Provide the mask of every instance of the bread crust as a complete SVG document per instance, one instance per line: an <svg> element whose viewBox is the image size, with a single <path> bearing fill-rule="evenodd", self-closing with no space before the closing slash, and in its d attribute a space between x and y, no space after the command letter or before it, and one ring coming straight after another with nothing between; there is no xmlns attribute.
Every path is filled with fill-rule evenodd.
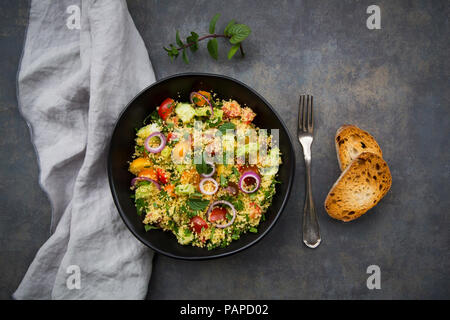
<svg viewBox="0 0 450 320"><path fill-rule="evenodd" d="M382 157L382 151L374 137L367 132L354 125L342 125L337 131L335 137L335 144L338 161L341 171L345 170L349 164L363 152L371 152Z"/></svg>
<svg viewBox="0 0 450 320"><path fill-rule="evenodd" d="M347 166L333 186L325 199L325 208L330 217L346 222L354 220L366 213L370 209L376 205L386 194L390 189L392 182L392 177L388 165L380 155L369 152L364 152L360 154Z"/></svg>

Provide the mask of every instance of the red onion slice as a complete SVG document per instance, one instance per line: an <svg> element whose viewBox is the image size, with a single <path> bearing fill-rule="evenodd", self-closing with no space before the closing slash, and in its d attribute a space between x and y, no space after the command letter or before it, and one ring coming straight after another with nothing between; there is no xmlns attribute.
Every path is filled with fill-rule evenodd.
<svg viewBox="0 0 450 320"><path fill-rule="evenodd" d="M211 103L208 98L201 94L197 92L191 92L190 97L190 102L195 105L196 105L194 101L193 100L194 96L197 95L201 97L206 101L209 106L211 110L211 116L215 115L214 114L213 107Z"/></svg>
<svg viewBox="0 0 450 320"><path fill-rule="evenodd" d="M199 186L201 192L206 195L212 195L216 193L218 191L219 185L215 179L211 178L205 178L200 181ZM204 184L207 182L212 182L214 185L214 190L210 191L208 191L204 189Z"/></svg>
<svg viewBox="0 0 450 320"><path fill-rule="evenodd" d="M154 181L154 180L147 177L136 177L131 180L131 185L134 186L135 186L138 181L147 181L151 182L156 186L158 190L161 190L161 187L158 182Z"/></svg>
<svg viewBox="0 0 450 320"><path fill-rule="evenodd" d="M144 143L144 146L147 151L151 153L158 153L162 151L166 144L166 137L160 132L154 132L147 137ZM150 144L150 139L156 136L159 137L160 141L160 145L157 147L151 147Z"/></svg>
<svg viewBox="0 0 450 320"><path fill-rule="evenodd" d="M230 202L224 200L220 200L212 203L209 209L208 208L207 217L208 221L215 225L218 228L225 228L233 224L234 221L236 217L236 211L234 207ZM224 204L231 208L233 213L233 216L231 220L227 223L223 225L219 225L214 223L209 220L209 217L211 213L215 206L219 205L217 204Z"/></svg>
<svg viewBox="0 0 450 320"><path fill-rule="evenodd" d="M201 176L206 178L211 177L212 177L212 176L215 172L216 171L214 163L210 161L205 161L205 163L209 165L212 169L212 171L210 173L206 174L202 173Z"/></svg>
<svg viewBox="0 0 450 320"><path fill-rule="evenodd" d="M261 182L261 179L259 175L253 171L245 171L240 178L239 183L239 188L240 188L242 192L249 194L249 193L253 193L258 190ZM252 190L246 190L244 187L246 178L251 178L255 179L256 185Z"/></svg>

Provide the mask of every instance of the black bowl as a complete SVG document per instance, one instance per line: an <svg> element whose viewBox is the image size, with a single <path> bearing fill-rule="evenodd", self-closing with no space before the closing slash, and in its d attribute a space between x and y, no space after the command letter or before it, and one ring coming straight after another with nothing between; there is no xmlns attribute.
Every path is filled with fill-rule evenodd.
<svg viewBox="0 0 450 320"><path fill-rule="evenodd" d="M193 260L209 259L226 256L243 250L258 242L273 227L280 215L288 199L294 177L295 157L290 136L284 123L269 103L256 92L244 84L231 78L219 75L195 73L187 73L169 77L154 83L139 93L128 105L118 119L110 142L108 160L108 173L110 186L116 206L123 220L132 233L144 244L158 252L174 258ZM283 162L279 170L279 179L282 183L277 186L277 191L271 206L265 214L266 220L260 223L257 234L249 233L245 234L225 248L210 249L179 245L173 233L159 230L152 230L146 232L131 198L130 182L133 177L128 171L128 162L134 151L135 128L141 127L144 119L150 113L167 97L173 97L183 101L188 101L190 92L198 90L214 91L219 97L227 99L231 98L252 108L257 114L254 123L261 128L270 129L279 129L279 143Z"/></svg>

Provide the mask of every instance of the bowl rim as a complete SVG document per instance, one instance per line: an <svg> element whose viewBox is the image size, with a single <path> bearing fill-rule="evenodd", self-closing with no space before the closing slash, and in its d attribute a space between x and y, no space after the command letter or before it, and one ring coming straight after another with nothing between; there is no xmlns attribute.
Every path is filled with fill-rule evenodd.
<svg viewBox="0 0 450 320"><path fill-rule="evenodd" d="M127 104L120 113L114 125L109 141L107 156L107 168L108 180L114 203L119 215L130 232L142 243L155 251L164 255L175 259L195 261L215 259L233 255L246 249L258 243L275 225L283 211L289 199L295 175L296 163L295 154L291 135L283 120L278 113L267 100L256 91L246 84L236 79L229 76L211 73L193 72L187 72L183 73L179 73L165 77L150 84L137 93ZM273 112L280 122L288 137L290 149L289 154L293 164L288 174L291 178L289 179L285 195L281 205L272 223L254 240L243 246L232 251L206 256L183 256L164 251L153 246L149 241L142 237L134 230L132 225L125 213L122 209L117 196L112 177L112 140L118 125L126 111L130 106L142 93L163 82L168 81L174 78L183 77L188 77L193 76L216 77L232 81L244 87L258 97Z"/></svg>

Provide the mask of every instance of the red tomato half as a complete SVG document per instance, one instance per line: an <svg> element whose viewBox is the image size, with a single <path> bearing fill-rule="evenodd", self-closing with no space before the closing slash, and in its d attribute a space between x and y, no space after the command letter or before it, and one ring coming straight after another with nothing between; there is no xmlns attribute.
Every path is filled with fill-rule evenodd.
<svg viewBox="0 0 450 320"><path fill-rule="evenodd" d="M167 142L169 142L173 140L177 140L178 139L177 135L173 132L169 132L167 136Z"/></svg>
<svg viewBox="0 0 450 320"><path fill-rule="evenodd" d="M165 184L167 183L169 178L169 175L164 169L158 168L155 170L157 171L157 175L158 179L161 183Z"/></svg>
<svg viewBox="0 0 450 320"><path fill-rule="evenodd" d="M252 171L259 175L259 171L257 167L254 165L247 165L241 166L243 165L238 165L238 171L242 174L247 171Z"/></svg>
<svg viewBox="0 0 450 320"><path fill-rule="evenodd" d="M213 222L223 220L225 219L227 211L225 208L217 207L212 210L209 217L209 221Z"/></svg>
<svg viewBox="0 0 450 320"><path fill-rule="evenodd" d="M170 98L166 98L161 104L158 109L158 113L163 120L166 120L172 112L174 107L174 100Z"/></svg>
<svg viewBox="0 0 450 320"><path fill-rule="evenodd" d="M201 233L202 228L207 229L208 227L208 225L201 217L197 216L196 216L192 218L191 217L190 221L193 231L194 231L198 234Z"/></svg>

